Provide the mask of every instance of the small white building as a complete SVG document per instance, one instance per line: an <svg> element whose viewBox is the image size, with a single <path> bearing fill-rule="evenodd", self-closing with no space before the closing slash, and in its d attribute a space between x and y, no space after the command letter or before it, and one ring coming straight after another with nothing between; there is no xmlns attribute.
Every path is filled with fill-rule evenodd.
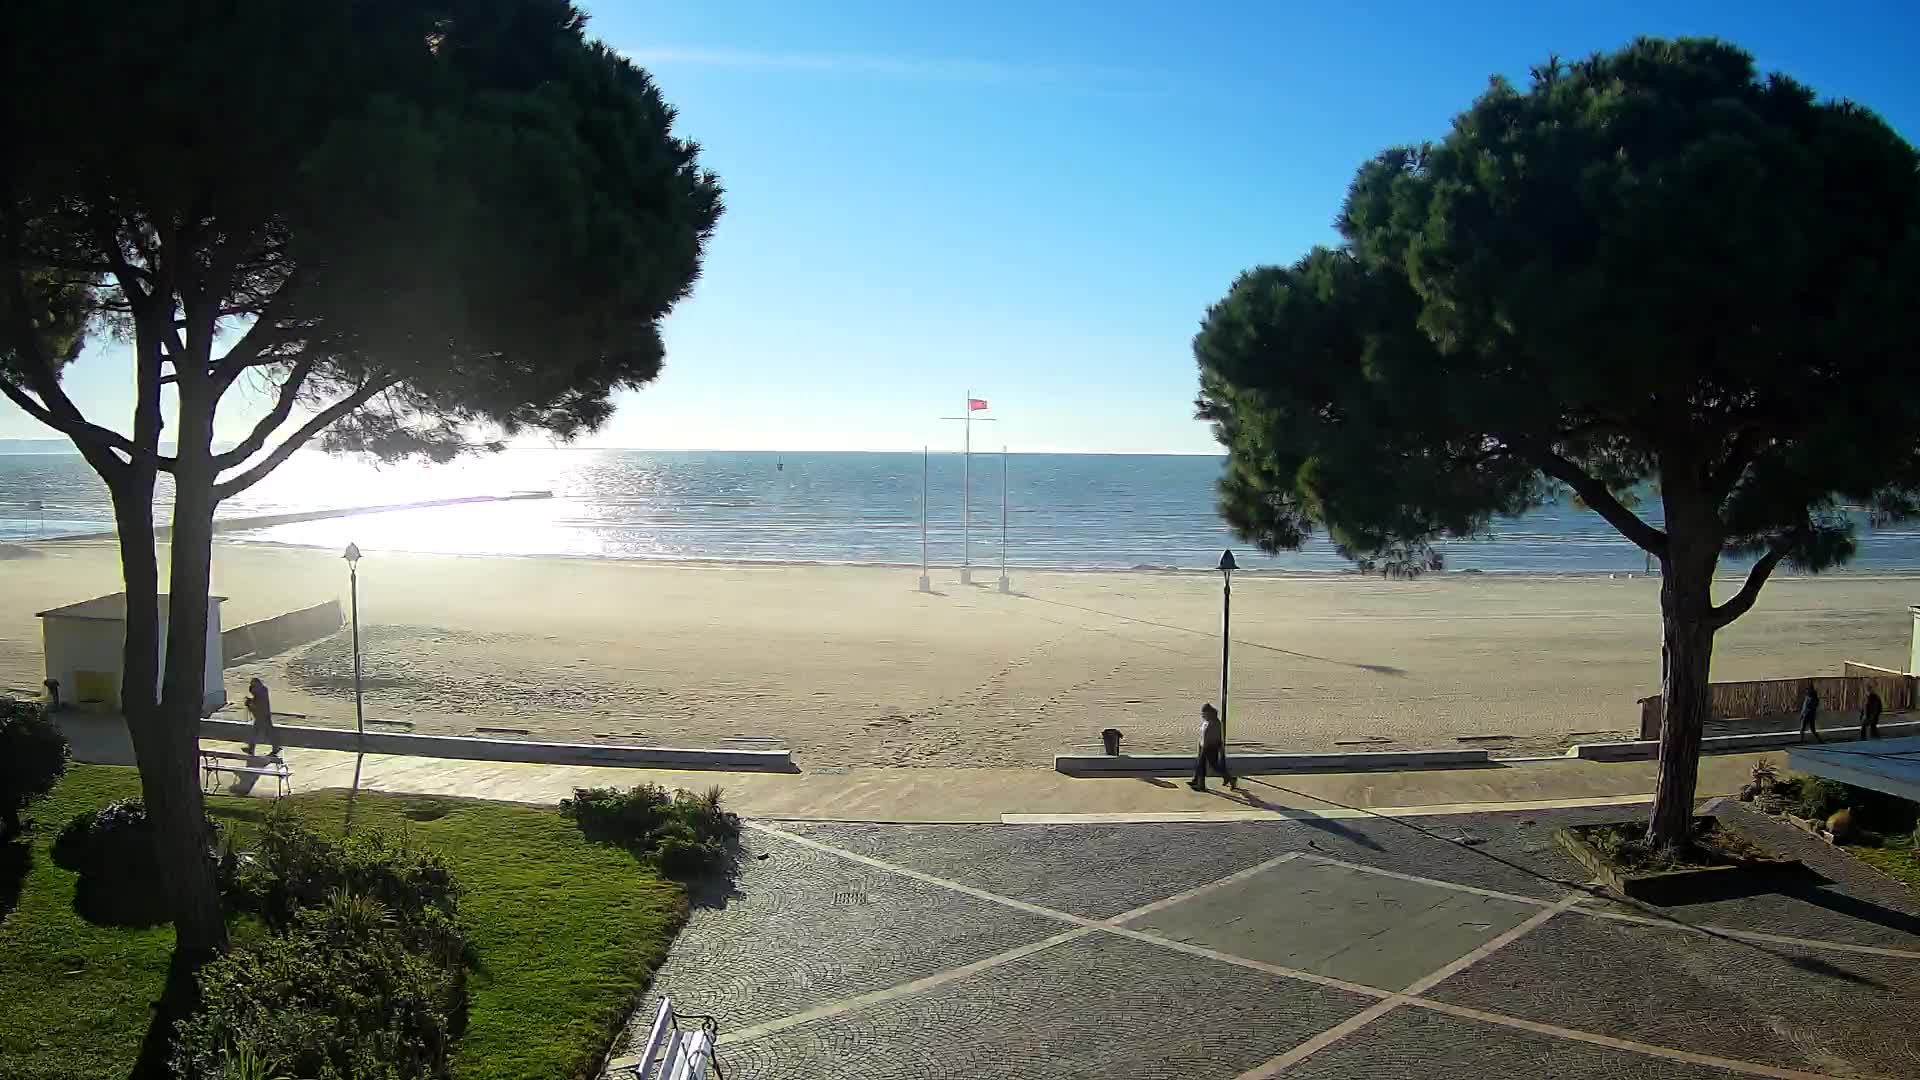
<svg viewBox="0 0 1920 1080"><path fill-rule="evenodd" d="M46 678L58 681L62 702L83 710L119 712L126 617L126 596L121 592L37 613L42 622ZM203 714L210 714L228 703L223 682L221 604L226 597L210 596L208 608L207 651L203 680ZM163 593L159 598L159 657L161 682L164 678L170 598Z"/></svg>

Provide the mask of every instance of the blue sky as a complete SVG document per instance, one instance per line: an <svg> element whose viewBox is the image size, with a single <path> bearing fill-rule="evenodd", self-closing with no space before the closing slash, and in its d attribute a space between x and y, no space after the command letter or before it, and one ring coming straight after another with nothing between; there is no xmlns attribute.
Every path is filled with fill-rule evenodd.
<svg viewBox="0 0 1920 1080"><path fill-rule="evenodd" d="M668 320L669 367L657 384L623 399L617 416L593 444L659 448L890 449L958 444L957 425L943 424L969 390L992 401L1000 428L978 440L1032 450L1211 452L1211 437L1190 415L1196 381L1188 343L1204 310L1244 267L1289 260L1332 235L1330 222L1355 167L1383 146L1438 136L1495 72L1517 76L1553 52L1569 57L1619 46L1637 34L1716 34L1749 48L1761 64L1876 109L1911 139L1920 131L1920 86L1911 77L1920 10L1901 3L1327 4L993 3L591 3L591 31L653 71L729 194L697 293ZM124 363L113 354L89 357L69 378L83 407L119 424L127 414ZM0 436L34 436L32 421L0 404ZM223 435L244 432L248 402L222 415Z"/></svg>

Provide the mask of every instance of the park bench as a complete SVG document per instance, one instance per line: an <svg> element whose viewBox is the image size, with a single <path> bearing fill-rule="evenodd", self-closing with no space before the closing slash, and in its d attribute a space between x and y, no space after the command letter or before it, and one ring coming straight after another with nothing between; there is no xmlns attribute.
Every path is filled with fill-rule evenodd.
<svg viewBox="0 0 1920 1080"><path fill-rule="evenodd" d="M203 780L203 791L209 794L217 792L220 773L232 773L237 778L241 776L270 777L276 782L275 798L280 798L289 793L291 773L285 762L276 758L260 758L245 754L203 749L200 751Z"/></svg>
<svg viewBox="0 0 1920 1080"><path fill-rule="evenodd" d="M711 1017L702 1017L699 1026L683 1030L669 998L663 997L643 1050L633 1068L634 1080L706 1080L710 1076L717 1025Z"/></svg>

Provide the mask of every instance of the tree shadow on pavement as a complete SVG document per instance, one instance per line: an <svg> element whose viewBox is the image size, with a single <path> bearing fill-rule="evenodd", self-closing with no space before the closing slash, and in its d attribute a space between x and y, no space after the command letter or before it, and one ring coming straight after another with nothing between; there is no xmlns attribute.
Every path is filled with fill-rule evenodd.
<svg viewBox="0 0 1920 1080"><path fill-rule="evenodd" d="M1536 879L1634 909L1644 917L1768 955L1796 969L1842 981L1885 989L1882 983L1819 958L1789 953L1750 939L1722 933L1713 928L1689 922L1661 907L1617 895L1592 882L1578 882L1559 877L1423 827L1407 818L1389 816L1260 780L1251 781L1291 794L1359 812L1524 873ZM1888 927L1920 933L1920 919L1870 902L1819 887L1832 882L1805 866L1791 885L1780 878L1748 878L1746 884L1735 886L1747 895L1772 894L1791 896L1833 911ZM1717 894L1710 899L1726 899L1731 897ZM1300 819L1314 825L1312 819Z"/></svg>
<svg viewBox="0 0 1920 1080"><path fill-rule="evenodd" d="M1385 851L1384 847L1365 833L1343 824L1336 819L1314 815L1311 811L1270 803L1245 787L1246 783L1266 783L1243 776L1240 780L1242 785L1236 796L1213 788L1208 788L1208 793L1232 802L1242 802L1253 807L1289 815L1289 819L1370 850Z"/></svg>

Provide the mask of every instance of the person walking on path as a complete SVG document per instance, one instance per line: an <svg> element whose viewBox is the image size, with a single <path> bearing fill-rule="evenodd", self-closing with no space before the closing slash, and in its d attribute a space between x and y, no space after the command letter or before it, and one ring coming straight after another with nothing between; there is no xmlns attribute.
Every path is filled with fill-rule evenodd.
<svg viewBox="0 0 1920 1080"><path fill-rule="evenodd" d="M281 752L281 745L272 723L269 691L262 679L255 677L250 681L245 706L252 720L252 727L245 750L249 756L254 755L256 747L261 741L270 744L272 757L278 757Z"/></svg>
<svg viewBox="0 0 1920 1080"><path fill-rule="evenodd" d="M1811 733L1816 742L1822 741L1817 730L1817 718L1820 706L1819 694L1810 682L1801 700L1800 709L1800 731L1802 735Z"/></svg>
<svg viewBox="0 0 1920 1080"><path fill-rule="evenodd" d="M1219 713L1210 702L1201 707L1202 726L1199 752L1196 760L1194 776L1188 785L1196 791L1205 791L1207 771L1210 765L1225 782L1229 789L1237 790L1237 782L1229 771L1225 758L1223 725Z"/></svg>
<svg viewBox="0 0 1920 1080"><path fill-rule="evenodd" d="M1860 712L1860 730L1859 739L1879 738L1878 724L1883 710L1883 702L1875 690L1870 690Z"/></svg>

